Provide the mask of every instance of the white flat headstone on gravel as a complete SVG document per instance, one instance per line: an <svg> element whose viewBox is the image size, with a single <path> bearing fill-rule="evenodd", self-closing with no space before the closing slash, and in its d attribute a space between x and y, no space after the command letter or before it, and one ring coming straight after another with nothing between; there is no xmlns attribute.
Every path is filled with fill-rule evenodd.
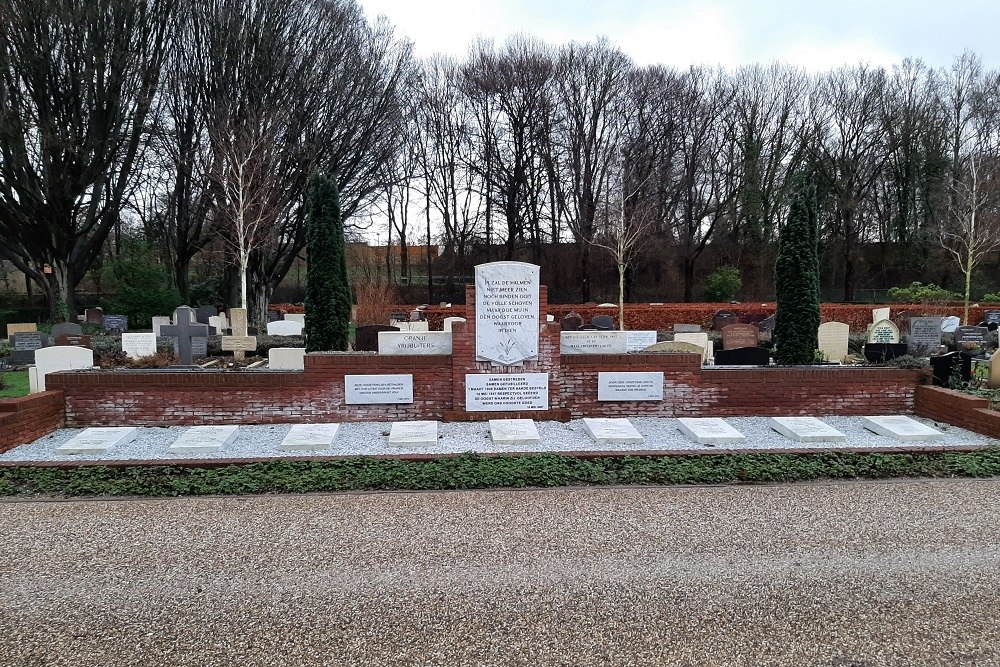
<svg viewBox="0 0 1000 667"><path fill-rule="evenodd" d="M494 419L489 421L491 439L496 444L507 444L511 445L524 444L540 444L540 438L533 419Z"/></svg>
<svg viewBox="0 0 1000 667"><path fill-rule="evenodd" d="M820 420L813 417L776 417L769 419L769 424L774 430L791 439L801 442L846 442L846 435Z"/></svg>
<svg viewBox="0 0 1000 667"><path fill-rule="evenodd" d="M169 450L174 453L204 453L220 451L226 445L232 442L238 436L238 425L224 425L222 426L198 426L190 427L183 433L169 446Z"/></svg>
<svg viewBox="0 0 1000 667"><path fill-rule="evenodd" d="M393 422L388 440L389 445L403 446L410 445L432 445L437 443L437 431L438 423L434 421L409 421L405 422Z"/></svg>
<svg viewBox="0 0 1000 667"><path fill-rule="evenodd" d="M285 451L321 451L329 448L336 438L339 427L337 423L318 423L316 424L297 424L293 425L280 444L279 449Z"/></svg>
<svg viewBox="0 0 1000 667"><path fill-rule="evenodd" d="M865 428L877 434L903 441L936 441L944 438L944 433L906 416L877 416L861 417L861 423Z"/></svg>
<svg viewBox="0 0 1000 667"><path fill-rule="evenodd" d="M678 418L679 429L688 438L699 444L736 444L746 442L746 437L722 418Z"/></svg>
<svg viewBox="0 0 1000 667"><path fill-rule="evenodd" d="M627 418L583 418L584 429L597 444L640 444L644 442L643 437Z"/></svg>
<svg viewBox="0 0 1000 667"><path fill-rule="evenodd" d="M58 454L102 454L112 447L130 442L137 437L138 431L136 427L95 427L86 429L57 448Z"/></svg>

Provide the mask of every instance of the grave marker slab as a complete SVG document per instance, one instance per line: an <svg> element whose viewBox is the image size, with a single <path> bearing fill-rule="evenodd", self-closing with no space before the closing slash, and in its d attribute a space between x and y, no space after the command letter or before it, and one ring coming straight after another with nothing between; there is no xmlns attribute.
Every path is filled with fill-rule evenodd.
<svg viewBox="0 0 1000 667"><path fill-rule="evenodd" d="M229 318L232 335L237 336L244 336L248 335L248 314L247 309L234 307L229 310Z"/></svg>
<svg viewBox="0 0 1000 667"><path fill-rule="evenodd" d="M11 363L15 365L25 365L35 363L36 351L41 350L47 342L44 333L37 332L23 332L17 333L12 336L12 345L13 349L10 356Z"/></svg>
<svg viewBox="0 0 1000 667"><path fill-rule="evenodd" d="M718 444L729 444L742 443L746 441L746 437L722 418L678 418L678 425L681 432L687 437L696 443L713 445Z"/></svg>
<svg viewBox="0 0 1000 667"><path fill-rule="evenodd" d="M37 332L37 323L9 323L6 325L7 331L7 339L12 340L14 335L20 333L28 333Z"/></svg>
<svg viewBox="0 0 1000 667"><path fill-rule="evenodd" d="M675 333L674 338L675 342L685 342L697 345L702 349L703 358L703 362L707 362L713 359L714 355L712 341L710 341L707 333L703 332L701 333Z"/></svg>
<svg viewBox="0 0 1000 667"><path fill-rule="evenodd" d="M320 451L328 449L335 441L339 428L339 424L333 423L318 423L314 424L294 424L279 445L279 449L283 451Z"/></svg>
<svg viewBox="0 0 1000 667"><path fill-rule="evenodd" d="M909 333L907 339L908 350L910 354L919 355L926 355L937 352L942 342L942 317L915 317L910 319Z"/></svg>
<svg viewBox="0 0 1000 667"><path fill-rule="evenodd" d="M517 374L466 374L466 410L472 412L494 411L547 410L549 406L548 388L549 384L549 373L519 373Z"/></svg>
<svg viewBox="0 0 1000 667"><path fill-rule="evenodd" d="M218 311L216 307L211 305L204 305L198 307L196 311L196 319L198 323L205 324L211 326L210 322L210 318L218 315Z"/></svg>
<svg viewBox="0 0 1000 667"><path fill-rule="evenodd" d="M775 417L769 419L770 426L776 431L793 440L801 442L846 442L846 435L822 421L813 417Z"/></svg>
<svg viewBox="0 0 1000 667"><path fill-rule="evenodd" d="M452 333L443 331L409 332L390 332L384 331L378 333L378 354L383 355L452 355Z"/></svg>
<svg viewBox="0 0 1000 667"><path fill-rule="evenodd" d="M122 333L121 340L122 351L126 353L129 358L136 359L155 355L157 351L156 346L156 335L152 333Z"/></svg>
<svg viewBox="0 0 1000 667"><path fill-rule="evenodd" d="M715 356L715 364L718 366L768 366L770 363L770 350L760 347L743 347L727 350L720 350Z"/></svg>
<svg viewBox="0 0 1000 667"><path fill-rule="evenodd" d="M657 342L657 332L654 330L630 330L626 332L626 349L629 353L642 351Z"/></svg>
<svg viewBox="0 0 1000 667"><path fill-rule="evenodd" d="M664 376L663 372L598 372L598 401L663 401L663 384Z"/></svg>
<svg viewBox="0 0 1000 667"><path fill-rule="evenodd" d="M583 418L584 429L597 444L640 444L644 442L644 438L627 418Z"/></svg>
<svg viewBox="0 0 1000 667"><path fill-rule="evenodd" d="M540 317L540 266L521 262L494 262L475 266L476 360L490 361L503 365L512 365L538 357Z"/></svg>
<svg viewBox="0 0 1000 667"><path fill-rule="evenodd" d="M364 325L356 328L355 334L354 351L363 351L376 352L378 349L378 334L383 331L394 332L398 332L399 328L394 326L384 325Z"/></svg>
<svg viewBox="0 0 1000 667"><path fill-rule="evenodd" d="M208 318L208 324L210 328L215 330L218 334L222 334L223 331L227 328L226 326L227 322L223 316L216 315Z"/></svg>
<svg viewBox="0 0 1000 667"><path fill-rule="evenodd" d="M825 361L843 362L849 353L849 339L850 329L848 324L839 322L827 322L819 325L817 334L818 348L821 352Z"/></svg>
<svg viewBox="0 0 1000 667"><path fill-rule="evenodd" d="M91 336L89 335L61 334L54 343L58 346L78 346L80 347L91 348Z"/></svg>
<svg viewBox="0 0 1000 667"><path fill-rule="evenodd" d="M170 326L172 322L170 316L153 316L151 319L153 333L158 336L162 335L161 332L161 327L166 326Z"/></svg>
<svg viewBox="0 0 1000 667"><path fill-rule="evenodd" d="M85 429L57 448L57 454L103 454L109 449L132 441L138 436L138 429L134 427L95 427Z"/></svg>
<svg viewBox="0 0 1000 667"><path fill-rule="evenodd" d="M101 323L103 331L106 333L121 333L128 330L128 318L126 315L118 314L111 314L107 315L103 315Z"/></svg>
<svg viewBox="0 0 1000 667"><path fill-rule="evenodd" d="M102 324L103 313L103 309L99 307L95 308L89 308L85 310L85 320L87 324L95 324L97 325Z"/></svg>
<svg viewBox="0 0 1000 667"><path fill-rule="evenodd" d="M268 368L272 369L293 370L304 370L304 359L306 352L305 348L271 348L268 352Z"/></svg>
<svg viewBox="0 0 1000 667"><path fill-rule="evenodd" d="M82 335L83 333L82 327L78 324L74 323L65 322L63 323L58 323L52 326L50 337L57 339L63 335Z"/></svg>
<svg viewBox="0 0 1000 667"><path fill-rule="evenodd" d="M759 329L755 325L749 324L741 324L737 323L726 326L721 330L723 343L723 350L730 350L738 348L754 348L758 346L759 342Z"/></svg>
<svg viewBox="0 0 1000 667"><path fill-rule="evenodd" d="M534 421L530 419L491 419L489 423L491 439L494 444L503 445L536 444L540 443L540 438Z"/></svg>
<svg viewBox="0 0 1000 667"><path fill-rule="evenodd" d="M303 324L288 320L278 320L267 323L267 335L272 336L302 336Z"/></svg>
<svg viewBox="0 0 1000 667"><path fill-rule="evenodd" d="M438 422L434 421L407 421L405 422L393 422L388 439L388 445L393 446L435 445L437 441Z"/></svg>
<svg viewBox="0 0 1000 667"><path fill-rule="evenodd" d="M349 405L390 404L406 404L413 403L413 374L366 374L364 375L345 375L345 403Z"/></svg>
<svg viewBox="0 0 1000 667"><path fill-rule="evenodd" d="M898 344L900 339L899 329L894 323L887 319L883 319L874 323L869 330L867 343L893 344Z"/></svg>
<svg viewBox="0 0 1000 667"><path fill-rule="evenodd" d="M861 417L861 423L865 428L877 434L908 442L915 441L936 441L944 438L944 434L937 430L911 418L899 415L900 416L879 416Z"/></svg>
<svg viewBox="0 0 1000 667"><path fill-rule="evenodd" d="M675 323L673 326L673 333L701 333L702 329L701 325L695 324Z"/></svg>
<svg viewBox="0 0 1000 667"><path fill-rule="evenodd" d="M74 346L54 346L45 348L36 351L34 360L37 377L37 391L46 391L46 376L51 373L68 370L87 369L94 367L94 354L92 350L86 348Z"/></svg>
<svg viewBox="0 0 1000 667"><path fill-rule="evenodd" d="M195 313L190 307L180 306L174 312L173 319L176 324L161 327L161 335L175 338L175 353L181 365L193 366L193 358L200 350L194 350L195 339L200 338L205 342L205 351L199 356L204 356L207 352L207 344L208 326L195 322Z"/></svg>
<svg viewBox="0 0 1000 667"><path fill-rule="evenodd" d="M883 307L882 308L872 309L872 318L873 323L877 323L884 320L889 320L891 316L891 307Z"/></svg>
<svg viewBox="0 0 1000 667"><path fill-rule="evenodd" d="M966 346L971 347L976 346L981 347L987 345L990 339L989 330L987 327L964 326L958 326L954 332L954 339L956 346L960 349Z"/></svg>
<svg viewBox="0 0 1000 667"><path fill-rule="evenodd" d="M443 323L443 331L447 332L451 332L454 323L460 322L465 323L467 319L460 317L445 317Z"/></svg>
<svg viewBox="0 0 1000 667"><path fill-rule="evenodd" d="M567 355L620 354L625 354L628 350L628 339L627 332L615 331L572 331L560 333L560 353Z"/></svg>
<svg viewBox="0 0 1000 667"><path fill-rule="evenodd" d="M238 435L238 426L232 425L222 425L218 426L193 426L184 431L168 448L171 453L205 453L221 451L223 447L231 443Z"/></svg>
<svg viewBox="0 0 1000 667"><path fill-rule="evenodd" d="M254 336L240 336L234 335L232 336L223 336L221 339L221 348L223 351L242 352L255 352L257 347L257 338Z"/></svg>

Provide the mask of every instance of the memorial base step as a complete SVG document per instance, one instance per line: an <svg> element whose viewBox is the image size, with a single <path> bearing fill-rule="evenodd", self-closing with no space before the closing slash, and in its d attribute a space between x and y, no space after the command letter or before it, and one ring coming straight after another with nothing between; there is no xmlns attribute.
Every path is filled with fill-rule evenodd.
<svg viewBox="0 0 1000 667"><path fill-rule="evenodd" d="M461 410L445 410L441 419L446 422L458 422L487 421L493 419L531 419L535 421L554 421L567 422L572 420L570 409L549 409L551 410L495 412L468 412Z"/></svg>

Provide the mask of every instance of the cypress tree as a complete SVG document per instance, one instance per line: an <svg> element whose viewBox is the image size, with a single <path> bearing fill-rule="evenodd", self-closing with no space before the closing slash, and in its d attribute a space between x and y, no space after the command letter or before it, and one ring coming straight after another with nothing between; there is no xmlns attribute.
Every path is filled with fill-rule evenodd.
<svg viewBox="0 0 1000 667"><path fill-rule="evenodd" d="M307 251L307 284L305 301L307 316L304 330L307 351L347 351L352 299L347 270L344 235L337 184L334 178L314 173L310 179L307 197L306 247Z"/></svg>
<svg viewBox="0 0 1000 667"><path fill-rule="evenodd" d="M775 359L779 364L809 364L814 362L820 316L820 299L817 202L815 186L806 174L800 173L792 176L790 207L787 219L779 234L779 245L775 269L776 311L774 335Z"/></svg>

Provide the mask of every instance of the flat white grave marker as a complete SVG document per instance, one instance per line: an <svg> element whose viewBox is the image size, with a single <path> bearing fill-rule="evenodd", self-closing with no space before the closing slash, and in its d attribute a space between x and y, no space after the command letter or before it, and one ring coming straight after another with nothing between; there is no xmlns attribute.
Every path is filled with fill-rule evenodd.
<svg viewBox="0 0 1000 667"><path fill-rule="evenodd" d="M320 451L329 448L336 438L340 424L332 423L319 423L317 424L297 424L293 425L280 444L279 449L285 451Z"/></svg>
<svg viewBox="0 0 1000 667"><path fill-rule="evenodd" d="M584 430L599 444L640 444L644 442L643 437L627 418L583 418Z"/></svg>
<svg viewBox="0 0 1000 667"><path fill-rule="evenodd" d="M437 443L437 431L438 423L434 421L409 421L405 422L393 422L388 440L389 445L403 446L410 445L432 445Z"/></svg>
<svg viewBox="0 0 1000 667"><path fill-rule="evenodd" d="M776 417L769 419L769 424L774 430L791 439L801 442L846 442L846 435L818 419L813 417Z"/></svg>
<svg viewBox="0 0 1000 667"><path fill-rule="evenodd" d="M496 444L540 444L540 438L533 419L495 419L489 420L491 440Z"/></svg>
<svg viewBox="0 0 1000 667"><path fill-rule="evenodd" d="M903 441L934 441L944 439L944 433L906 416L877 416L861 417L861 423L865 428L877 434Z"/></svg>
<svg viewBox="0 0 1000 667"><path fill-rule="evenodd" d="M679 427L681 432L690 439L699 444L731 444L742 443L746 442L746 437L722 418L678 418Z"/></svg>
<svg viewBox="0 0 1000 667"><path fill-rule="evenodd" d="M232 442L238 436L238 425L225 425L223 426L194 426L189 428L183 433L169 446L169 450L174 453L200 453L220 451L226 445Z"/></svg>
<svg viewBox="0 0 1000 667"><path fill-rule="evenodd" d="M56 449L59 454L102 454L112 447L130 442L136 438L138 431L136 427L95 427L86 429Z"/></svg>

